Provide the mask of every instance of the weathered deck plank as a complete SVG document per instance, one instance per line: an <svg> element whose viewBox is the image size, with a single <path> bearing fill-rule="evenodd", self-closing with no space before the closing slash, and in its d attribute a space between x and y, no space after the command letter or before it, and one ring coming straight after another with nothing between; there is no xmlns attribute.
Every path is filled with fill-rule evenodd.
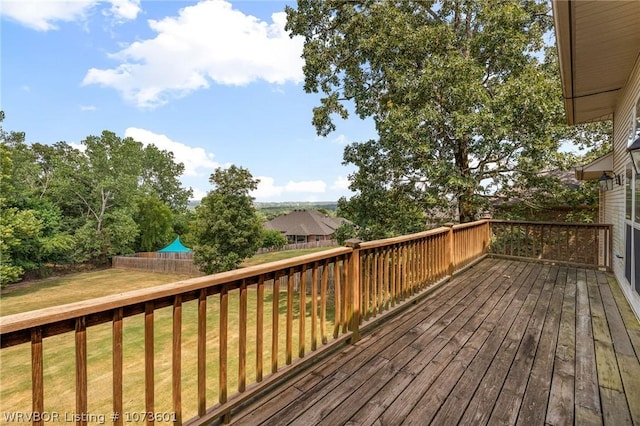
<svg viewBox="0 0 640 426"><path fill-rule="evenodd" d="M306 425L473 424L640 424L640 364L637 346L640 329L615 282L608 282L604 272L529 263L489 259L455 278L437 292L372 330L356 344L347 346L232 415L232 421L238 424L289 424Z"/></svg>
<svg viewBox="0 0 640 426"><path fill-rule="evenodd" d="M475 391L492 361L501 348L514 322L518 321L515 327L519 327L521 321L516 320L517 315L522 309L526 311L533 308L529 295L539 291L542 286L542 281L538 279L542 267L539 265L525 272L528 276L523 281L521 276L513 278L516 282L521 280L525 283L518 291L496 325L485 339L482 333L475 334L472 339L477 342L471 342L460 354L455 363L451 363L439 378L433 385L434 390L430 390L425 396L413 409L405 421L408 424L423 424L432 420L441 407L445 409L445 417L453 415L458 418L449 420L456 423L462 413L472 413L482 416L486 401L469 400L475 396L486 397ZM458 383L458 391L452 395L451 403L447 404L447 397ZM490 392L488 387L492 387L496 384L484 382L486 393ZM463 417L462 422L469 421L476 424L476 419ZM457 412L449 409L445 406L458 406ZM466 411L462 409L471 404L471 410ZM524 316L528 319L530 312L526 312Z"/></svg>
<svg viewBox="0 0 640 426"><path fill-rule="evenodd" d="M568 425L574 423L574 400L575 378L575 349L576 345L575 334L576 305L575 301L576 289L576 269L570 269L565 273L566 283L558 338L554 363L554 368L547 411L546 423L553 425Z"/></svg>

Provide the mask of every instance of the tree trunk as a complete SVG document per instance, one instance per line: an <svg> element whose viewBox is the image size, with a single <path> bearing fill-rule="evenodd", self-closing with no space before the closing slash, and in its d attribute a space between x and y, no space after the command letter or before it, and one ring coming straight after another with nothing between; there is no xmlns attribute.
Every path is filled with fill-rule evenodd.
<svg viewBox="0 0 640 426"><path fill-rule="evenodd" d="M467 183L470 178L471 178L470 173L468 155L468 139L466 136L457 141L457 148L455 152L455 164L459 171L465 182L465 186L458 191L457 198L458 202L459 218L461 223L470 222L475 219L475 208L473 198L474 190Z"/></svg>

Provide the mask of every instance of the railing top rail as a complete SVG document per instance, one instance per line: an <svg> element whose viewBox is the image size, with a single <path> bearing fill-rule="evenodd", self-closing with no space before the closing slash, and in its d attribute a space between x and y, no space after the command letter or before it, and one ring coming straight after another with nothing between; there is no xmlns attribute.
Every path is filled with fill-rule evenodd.
<svg viewBox="0 0 640 426"><path fill-rule="evenodd" d="M581 227L608 228L612 227L612 224L590 223L561 222L530 221L504 220L491 219L489 223L506 224L514 224L535 225L556 226L577 227Z"/></svg>
<svg viewBox="0 0 640 426"><path fill-rule="evenodd" d="M464 223L458 224L453 225L453 227L454 231L463 229L471 227L478 226L488 223L488 219L482 219L484 220L479 220L477 221Z"/></svg>
<svg viewBox="0 0 640 426"><path fill-rule="evenodd" d="M435 235L448 233L449 229L448 227L440 227L434 229L417 233L396 237L384 239L365 242L360 245L360 249L371 249L391 245L402 243L409 241L423 238Z"/></svg>
<svg viewBox="0 0 640 426"><path fill-rule="evenodd" d="M276 272L286 269L332 258L349 253L353 249L346 247L341 247L320 252L234 270L216 274L179 281L150 288L135 290L113 295L11 315L0 318L0 335L43 325L67 320L160 299L212 287L219 286Z"/></svg>

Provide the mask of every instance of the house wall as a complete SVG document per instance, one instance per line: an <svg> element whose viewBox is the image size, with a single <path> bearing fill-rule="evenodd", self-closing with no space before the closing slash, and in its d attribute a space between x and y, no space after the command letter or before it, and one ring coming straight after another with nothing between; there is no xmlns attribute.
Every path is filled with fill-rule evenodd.
<svg viewBox="0 0 640 426"><path fill-rule="evenodd" d="M623 185L614 185L614 189L604 193L604 222L613 224L613 249L614 253L613 266L615 275L638 318L640 319L640 296L630 288L625 278L624 270L625 240L624 232L625 192L624 178ZM624 175L627 164L630 164L630 158L627 152L628 133L633 115L633 110L640 94L640 59L637 59L631 75L614 112L614 154L613 159L614 173ZM640 258L640 253L636 252L632 254L636 259Z"/></svg>
<svg viewBox="0 0 640 426"><path fill-rule="evenodd" d="M331 240L333 236L329 235L309 235L307 238L307 242L311 243L312 242L320 241Z"/></svg>

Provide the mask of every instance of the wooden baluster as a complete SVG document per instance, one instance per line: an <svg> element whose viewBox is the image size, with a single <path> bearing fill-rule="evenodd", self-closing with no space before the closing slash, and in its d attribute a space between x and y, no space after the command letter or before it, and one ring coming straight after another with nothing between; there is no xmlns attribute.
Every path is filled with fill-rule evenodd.
<svg viewBox="0 0 640 426"><path fill-rule="evenodd" d="M311 300L311 350L314 351L317 349L317 300L318 294L317 290L318 280L318 270L320 266L318 262L314 262L313 266L311 284L310 294Z"/></svg>
<svg viewBox="0 0 640 426"><path fill-rule="evenodd" d="M371 286L372 284L371 307L371 312L373 316L378 314L379 293L378 291L379 287L379 283L378 266L378 256L377 251L370 251L368 256L371 260L371 275L372 279Z"/></svg>
<svg viewBox="0 0 640 426"><path fill-rule="evenodd" d="M198 315L197 348L197 366L198 388L197 392L198 404L198 416L204 416L206 412L206 339L206 297L207 293L206 289L201 289L198 300Z"/></svg>
<svg viewBox="0 0 640 426"><path fill-rule="evenodd" d="M123 424L123 418L124 414L123 409L123 308L114 309L113 315L112 330L112 365L113 409L114 416L113 421L116 426Z"/></svg>
<svg viewBox="0 0 640 426"><path fill-rule="evenodd" d="M320 326L321 330L321 334L322 344L326 344L328 341L326 324L327 302L327 291L328 283L329 265L329 261L325 260L323 265L321 287L321 306L320 308L321 322Z"/></svg>
<svg viewBox="0 0 640 426"><path fill-rule="evenodd" d="M390 251L391 260L390 264L391 280L391 307L395 306L397 295L397 277L398 255L398 250L397 246L393 246Z"/></svg>
<svg viewBox="0 0 640 426"><path fill-rule="evenodd" d="M292 363L292 356L293 322L293 313L294 279L295 274L293 268L290 268L289 273L287 279L287 298L286 321L286 364L289 365Z"/></svg>
<svg viewBox="0 0 640 426"><path fill-rule="evenodd" d="M338 337L341 323L342 316L341 311L341 286L340 273L339 260L340 259L336 258L333 264L334 283L334 302L335 306L334 311L334 324L333 337L336 338Z"/></svg>
<svg viewBox="0 0 640 426"><path fill-rule="evenodd" d="M348 297L346 301L349 305L348 309L349 315L347 319L349 323L349 328L352 333L351 343L356 343L359 339L359 328L361 317L362 302L361 279L361 272L360 245L361 241L357 239L352 239L347 241L347 246L353 249L349 255L345 265L347 276L345 287L349 288ZM369 287L366 284L365 288Z"/></svg>
<svg viewBox="0 0 640 426"><path fill-rule="evenodd" d="M242 280L240 288L239 319L239 325L238 364L238 392L244 392L246 388L246 375L247 353L247 327L248 329L247 320L247 287L246 280Z"/></svg>
<svg viewBox="0 0 640 426"><path fill-rule="evenodd" d="M145 408L148 413L154 413L154 307L153 302L145 302L145 315L144 319L145 325L145 402ZM146 421L147 425L154 424L154 419L149 416Z"/></svg>
<svg viewBox="0 0 640 426"><path fill-rule="evenodd" d="M173 329L172 352L172 384L173 410L175 417L175 424L182 425L181 384L181 364L182 324L182 295L176 295L174 299L173 312Z"/></svg>
<svg viewBox="0 0 640 426"><path fill-rule="evenodd" d="M342 256L342 262L340 267L341 281L342 294L341 298L342 302L342 306L341 310L342 314L341 320L342 328L342 333L346 333L348 329L349 325L349 321L352 313L350 310L352 308L351 299L352 295L351 294L352 287L349 281L349 261L346 256Z"/></svg>
<svg viewBox="0 0 640 426"><path fill-rule="evenodd" d="M31 358L32 380L32 412L40 414L44 412L44 392L43 369L43 351L42 330L39 326L31 329ZM40 417L37 421L33 421L33 425L41 426L44 425L44 420Z"/></svg>
<svg viewBox="0 0 640 426"><path fill-rule="evenodd" d="M264 275L260 275L258 279L257 291L256 312L257 317L256 322L256 382L260 383L263 379L263 361L264 339Z"/></svg>
<svg viewBox="0 0 640 426"><path fill-rule="evenodd" d="M273 284L273 288L272 295L273 293L272 308L272 335L271 372L273 373L277 372L278 368L278 340L279 318L279 300L280 278L280 273L276 273Z"/></svg>
<svg viewBox="0 0 640 426"><path fill-rule="evenodd" d="M227 402L228 395L227 388L227 378L228 342L228 288L223 284L220 294L220 309L219 332L219 403L223 404Z"/></svg>
<svg viewBox="0 0 640 426"><path fill-rule="evenodd" d="M80 415L80 419L75 424L82 425L88 424L85 415L87 412L87 356L86 331L86 321L85 317L76 318L75 333L76 370L76 413Z"/></svg>
<svg viewBox="0 0 640 426"><path fill-rule="evenodd" d="M386 264L387 262L387 249L382 248L379 254L378 265L379 274L380 278L379 277L380 282L379 283L380 289L379 293L381 298L379 310L379 313L388 308L388 281Z"/></svg>
<svg viewBox="0 0 640 426"><path fill-rule="evenodd" d="M299 351L298 355L300 359L305 356L306 330L306 304L307 270L307 265L303 265L300 275L299 300L299 345L298 343Z"/></svg>
<svg viewBox="0 0 640 426"><path fill-rule="evenodd" d="M362 307L363 311L362 313L365 320L368 320L370 316L370 305L371 289L370 291L371 283L371 271L370 273L371 259L367 253L362 256L363 281L364 291L362 303Z"/></svg>

